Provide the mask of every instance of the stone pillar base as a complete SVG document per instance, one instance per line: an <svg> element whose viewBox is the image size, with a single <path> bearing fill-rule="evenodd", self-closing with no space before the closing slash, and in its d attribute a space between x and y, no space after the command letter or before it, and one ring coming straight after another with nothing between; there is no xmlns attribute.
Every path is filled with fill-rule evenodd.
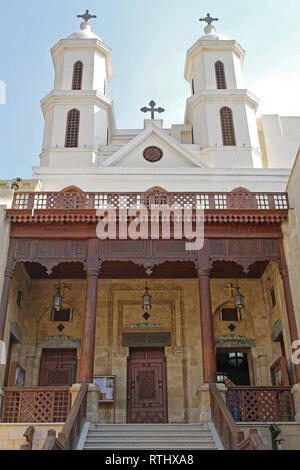
<svg viewBox="0 0 300 470"><path fill-rule="evenodd" d="M94 384L89 384L87 399L86 421L92 424L97 424L100 422L99 413L99 407L100 391L98 386ZM73 384L71 389L72 401L72 407L80 390L81 384Z"/></svg>
<svg viewBox="0 0 300 470"><path fill-rule="evenodd" d="M199 387L197 391L197 395L199 398L199 400L200 422L206 423L211 421L212 417L211 416L210 393L209 392L209 384L204 384ZM218 383L216 385L224 400L226 403L226 391L227 389L225 385L223 384Z"/></svg>
<svg viewBox="0 0 300 470"><path fill-rule="evenodd" d="M298 383L294 385L292 389L292 393L294 401L295 411L295 421L300 422L300 383Z"/></svg>

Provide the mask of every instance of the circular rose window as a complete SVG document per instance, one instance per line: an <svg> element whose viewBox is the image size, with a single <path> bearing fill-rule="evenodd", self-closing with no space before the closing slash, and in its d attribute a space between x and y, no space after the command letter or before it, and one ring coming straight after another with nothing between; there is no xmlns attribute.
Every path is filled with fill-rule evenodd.
<svg viewBox="0 0 300 470"><path fill-rule="evenodd" d="M158 147L154 146L150 146L145 149L143 153L143 157L149 162L153 163L157 162L161 160L163 156L163 151Z"/></svg>

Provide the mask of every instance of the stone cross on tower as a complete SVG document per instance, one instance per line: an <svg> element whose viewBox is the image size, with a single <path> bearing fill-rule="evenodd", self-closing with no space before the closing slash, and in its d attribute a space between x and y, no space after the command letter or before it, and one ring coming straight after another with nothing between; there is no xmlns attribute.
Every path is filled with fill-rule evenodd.
<svg viewBox="0 0 300 470"><path fill-rule="evenodd" d="M82 18L87 22L91 19L97 18L97 16L95 15L90 15L89 10L86 10L85 14L81 15L77 15L78 18Z"/></svg>
<svg viewBox="0 0 300 470"><path fill-rule="evenodd" d="M208 25L211 25L213 21L219 21L219 19L217 18L212 18L209 13L207 13L207 17L205 18L200 18L199 21L203 21L207 22Z"/></svg>
<svg viewBox="0 0 300 470"><path fill-rule="evenodd" d="M162 113L166 110L165 109L160 107L159 108L155 108L156 104L152 99L149 104L150 108L145 107L141 108L141 111L145 113L150 112L151 112L151 119L154 120L155 118L155 112Z"/></svg>

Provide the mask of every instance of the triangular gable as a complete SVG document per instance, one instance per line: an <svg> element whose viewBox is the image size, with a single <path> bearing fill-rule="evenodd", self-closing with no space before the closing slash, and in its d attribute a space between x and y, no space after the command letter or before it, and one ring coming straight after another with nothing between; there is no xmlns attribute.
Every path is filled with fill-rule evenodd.
<svg viewBox="0 0 300 470"><path fill-rule="evenodd" d="M163 130L154 124L147 128L103 163L103 166L107 167L112 166L126 166L127 161L130 166L140 166L147 167L148 162L143 159L142 150L148 146L155 145L159 145L167 156L172 152L172 158L166 158L155 164L158 167L164 168L173 167L190 167L205 168L206 166L195 158L177 141Z"/></svg>

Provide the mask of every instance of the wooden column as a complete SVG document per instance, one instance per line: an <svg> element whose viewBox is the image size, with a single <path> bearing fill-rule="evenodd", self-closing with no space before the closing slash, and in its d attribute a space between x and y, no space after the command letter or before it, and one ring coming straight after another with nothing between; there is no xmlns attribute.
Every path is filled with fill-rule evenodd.
<svg viewBox="0 0 300 470"><path fill-rule="evenodd" d="M198 254L198 266L197 273L199 281L200 311L202 346L203 368L203 379L204 383L217 383L217 378L216 357L213 319L211 302L210 283L210 271L208 265L208 244L206 239L203 249Z"/></svg>
<svg viewBox="0 0 300 470"><path fill-rule="evenodd" d="M290 334L291 342L292 343L295 341L299 340L299 338L294 308L291 289L289 277L289 274L284 251L283 241L280 239L280 248L281 258L280 273L282 278L284 291L286 308ZM300 364L294 364L294 367L296 383L300 383Z"/></svg>
<svg viewBox="0 0 300 470"><path fill-rule="evenodd" d="M88 257L86 271L87 284L86 289L86 294L85 311L83 331L80 364L79 383L93 383L94 358L95 346L96 323L97 303L98 282L99 272L99 245L100 241L98 240L89 240L88 251Z"/></svg>
<svg viewBox="0 0 300 470"><path fill-rule="evenodd" d="M15 265L14 258L15 240L11 238L9 247L6 268L4 274L4 279L1 298L0 307L0 340L3 341L4 337L6 321L8 305L9 296L12 277L13 279Z"/></svg>

